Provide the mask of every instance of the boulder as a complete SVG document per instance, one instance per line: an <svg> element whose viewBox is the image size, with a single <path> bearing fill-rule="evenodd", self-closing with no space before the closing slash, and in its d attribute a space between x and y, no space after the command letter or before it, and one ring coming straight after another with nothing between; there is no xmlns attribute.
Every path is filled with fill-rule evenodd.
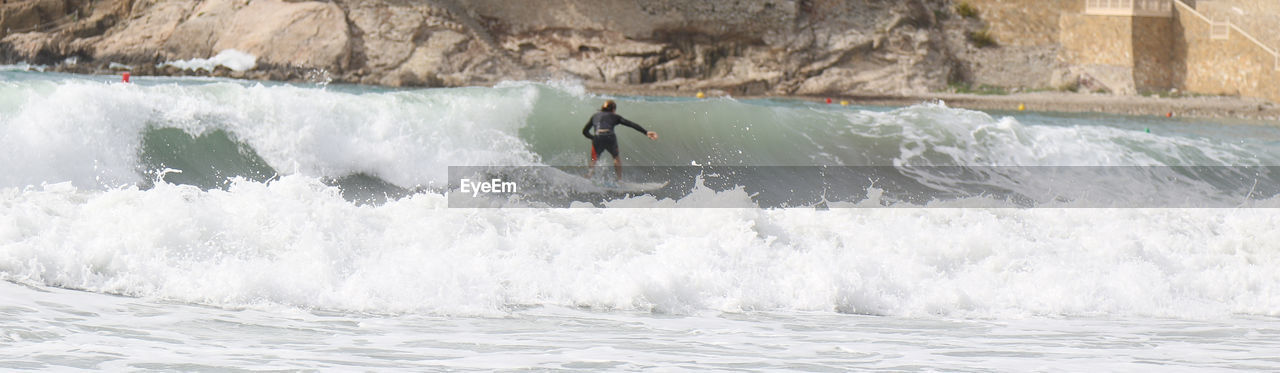
<svg viewBox="0 0 1280 373"><path fill-rule="evenodd" d="M320 2L289 2L278 0L209 0L199 4L184 22L178 25L164 43L165 56L172 59L206 58L228 49L235 49L257 56L260 63L274 65L340 70L347 68L350 62L350 38L345 13L336 4Z"/></svg>

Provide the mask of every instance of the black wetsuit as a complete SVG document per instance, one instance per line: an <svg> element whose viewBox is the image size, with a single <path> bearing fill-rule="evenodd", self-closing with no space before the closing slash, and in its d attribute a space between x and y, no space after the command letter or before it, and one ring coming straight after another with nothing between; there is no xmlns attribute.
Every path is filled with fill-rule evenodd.
<svg viewBox="0 0 1280 373"><path fill-rule="evenodd" d="M592 140L592 146L591 155L593 160L597 159L599 154L602 151L608 151L616 160L619 153L615 131L615 127L619 124L633 128L643 133L647 134L648 131L636 123L632 122L613 112L601 111L593 115L583 128L582 132L584 136ZM590 129L595 128L593 137Z"/></svg>

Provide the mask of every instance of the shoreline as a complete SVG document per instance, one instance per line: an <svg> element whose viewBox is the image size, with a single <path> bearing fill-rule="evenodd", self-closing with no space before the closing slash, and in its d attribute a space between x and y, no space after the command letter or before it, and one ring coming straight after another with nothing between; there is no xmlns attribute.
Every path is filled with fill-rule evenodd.
<svg viewBox="0 0 1280 373"><path fill-rule="evenodd" d="M1034 92L1003 95L989 95L939 92L915 94L852 94L823 96L801 95L752 95L731 97L750 99L789 99L822 102L829 98L836 104L842 101L849 101L850 105L902 107L928 102L942 101L949 107L983 111L1017 112L1020 104L1029 112L1093 113L1121 115L1163 117L1184 118L1219 119L1235 119L1274 122L1266 124L1280 126L1280 105L1261 99L1225 96L1158 97L1109 95L1099 94L1063 92ZM587 83L586 90L595 94L672 97L694 97L699 91L640 87L617 88ZM731 96L717 90L705 90L707 98Z"/></svg>
<svg viewBox="0 0 1280 373"><path fill-rule="evenodd" d="M1032 1L976 0L985 11L937 1L779 2L763 0L735 1L715 6L657 5L623 1L568 1L578 12L531 2L404 2L343 0L327 2L270 1L237 3L107 2L13 2L0 7L0 62L45 65L52 71L88 74L125 69L141 76L214 76L271 81L312 81L399 88L492 85L504 80L568 79L582 82L592 92L689 97L703 89L712 97L731 91L736 97L847 101L858 105L900 106L940 100L955 108L1017 112L1021 105L1031 111L1280 121L1280 100L1268 84L1271 75L1244 78L1251 84L1230 83L1241 79L1236 68L1223 70L1221 77L1186 64L1186 55L1159 64L1182 61L1183 72L1211 82L1205 87L1192 83L1195 91L1232 94L1239 97L1195 96L1168 98L1043 91L1047 87L1075 87L1086 91L1137 92L1188 83L1163 76L1158 84L1136 84L1132 63L1102 64L1103 71L1087 67L1116 54L1131 56L1138 46L1128 39L1122 45L1080 49L1079 41L1116 39L1075 18L1080 7L1047 5ZM1150 42L1207 49L1191 57L1252 56L1223 45L1201 45L1197 38L1162 36ZM207 73L186 71L178 66L207 68ZM1003 87L1000 92L982 91L983 87ZM1271 103L1246 96L1270 97ZM1023 92L1002 96L1004 89ZM1214 65L1231 61L1203 60Z"/></svg>
<svg viewBox="0 0 1280 373"><path fill-rule="evenodd" d="M857 106L902 107L928 102L942 101L949 107L983 111L1018 112L1020 104L1029 112L1091 113L1138 116L1265 121L1267 125L1280 126L1280 104L1257 98L1219 96L1154 97L1065 92L1028 92L999 95L939 92L910 94L877 93L855 94L834 94L826 96L804 95L752 95L734 96L717 89L704 89L707 98L728 97L743 99L783 99L822 102L831 98L833 106L844 100ZM700 90L659 87L608 85L590 82L581 82L588 93L607 95L671 97L695 97ZM260 79L212 74L150 74L133 76L133 78L160 77L219 77L255 81L287 83L299 83L292 79ZM73 74L96 75L108 75L100 73L69 72ZM372 87L397 88L413 88L368 85ZM69 73L52 68L49 72ZM422 88L459 88L455 87L417 87ZM490 87L494 84L480 84Z"/></svg>
<svg viewBox="0 0 1280 373"><path fill-rule="evenodd" d="M869 97L853 98L852 103L899 106L928 101L942 100L950 107L987 111L1017 112L1020 105L1025 106L1025 111L1040 112L1094 113L1124 115L1180 118L1237 119L1275 122L1280 121L1280 106L1265 100L1236 97L1214 96L1178 97L1174 98L1158 97L1103 95L1098 94L1055 92L1035 92L1004 95L988 95L945 93L938 93L889 97ZM1280 125L1280 123L1267 123L1273 125Z"/></svg>

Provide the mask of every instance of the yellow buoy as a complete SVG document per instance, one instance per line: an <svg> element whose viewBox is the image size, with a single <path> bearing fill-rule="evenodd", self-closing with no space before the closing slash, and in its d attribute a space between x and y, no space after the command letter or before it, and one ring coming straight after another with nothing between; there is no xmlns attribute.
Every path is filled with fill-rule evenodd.
<svg viewBox="0 0 1280 373"><path fill-rule="evenodd" d="M1025 111L1026 109L1025 105L1020 103L1017 108L1018 111Z"/></svg>
<svg viewBox="0 0 1280 373"><path fill-rule="evenodd" d="M698 91L700 92L697 92L696 96L698 99L702 99L706 97L705 96L704 92Z"/></svg>
<svg viewBox="0 0 1280 373"><path fill-rule="evenodd" d="M840 103L841 106L847 106L849 105L849 101L845 100L842 100Z"/></svg>

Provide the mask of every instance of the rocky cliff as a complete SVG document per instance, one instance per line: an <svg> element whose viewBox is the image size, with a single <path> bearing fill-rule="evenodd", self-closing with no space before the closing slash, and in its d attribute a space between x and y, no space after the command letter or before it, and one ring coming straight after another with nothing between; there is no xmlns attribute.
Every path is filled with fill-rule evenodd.
<svg viewBox="0 0 1280 373"><path fill-rule="evenodd" d="M4 63L27 62L75 72L101 72L124 65L135 74L208 74L272 80L321 80L394 86L454 86L489 84L504 80L570 79L613 89L723 90L733 94L894 94L938 90L964 75L966 62L959 58L976 50L964 35L982 24L955 14L948 0L711 0L695 2L679 0L416 0L346 0L322 1L246 0L8 0L0 7L0 58ZM247 71L192 72L161 65L167 61L207 58L231 48L257 56L257 67Z"/></svg>

